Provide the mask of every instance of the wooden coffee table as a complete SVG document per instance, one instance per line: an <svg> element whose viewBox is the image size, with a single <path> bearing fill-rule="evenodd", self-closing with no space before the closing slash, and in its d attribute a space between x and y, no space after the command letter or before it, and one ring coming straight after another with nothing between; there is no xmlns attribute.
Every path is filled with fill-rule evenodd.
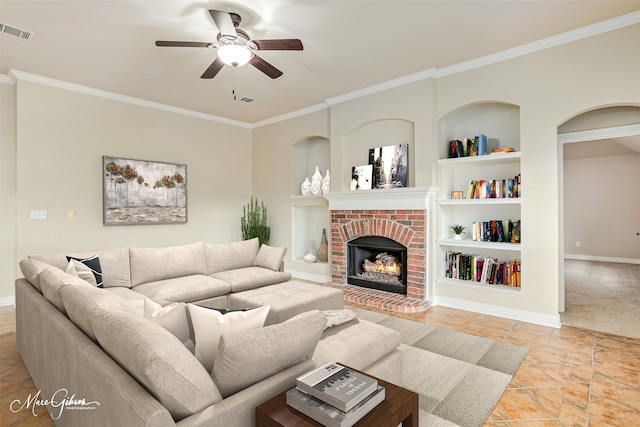
<svg viewBox="0 0 640 427"><path fill-rule="evenodd" d="M385 387L385 400L354 425L358 427L397 427L400 423L404 427L418 427L418 394L383 380L376 378L379 384ZM260 405L256 409L256 427L321 427L322 425L286 404L286 393L282 393Z"/></svg>

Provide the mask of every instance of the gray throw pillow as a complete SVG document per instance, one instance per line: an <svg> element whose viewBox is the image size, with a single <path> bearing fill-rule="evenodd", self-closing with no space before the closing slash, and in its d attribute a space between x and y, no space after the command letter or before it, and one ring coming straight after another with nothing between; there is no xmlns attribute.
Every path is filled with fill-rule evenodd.
<svg viewBox="0 0 640 427"><path fill-rule="evenodd" d="M301 317L278 324L243 332L223 334L220 338L217 357L212 372L213 379L221 393L225 398L287 368L304 359L311 358L327 322L324 314L320 312L314 312Z"/></svg>

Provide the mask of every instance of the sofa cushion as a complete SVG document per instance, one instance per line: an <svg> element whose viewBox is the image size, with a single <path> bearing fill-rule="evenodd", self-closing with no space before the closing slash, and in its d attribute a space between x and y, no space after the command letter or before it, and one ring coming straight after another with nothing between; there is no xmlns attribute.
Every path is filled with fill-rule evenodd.
<svg viewBox="0 0 640 427"><path fill-rule="evenodd" d="M326 324L326 319L323 313L315 312L309 315L275 325L243 332L223 334L220 339L218 355L212 371L212 376L222 395L226 397L281 371L303 359L311 357Z"/></svg>
<svg viewBox="0 0 640 427"><path fill-rule="evenodd" d="M253 266L266 268L275 271L279 271L282 265L287 249L286 247L274 247L262 244L260 248L258 253L253 262Z"/></svg>
<svg viewBox="0 0 640 427"><path fill-rule="evenodd" d="M191 353L194 353L194 344L191 338L191 334L189 324L186 303L182 302L170 302L162 304L145 297L144 302L144 318L149 320L162 327L171 333L182 342Z"/></svg>
<svg viewBox="0 0 640 427"><path fill-rule="evenodd" d="M346 323L326 329L323 334L313 355L313 360L319 365L334 361L342 363L359 370L365 369L396 349L401 343L400 333L394 330L366 320L355 319Z"/></svg>
<svg viewBox="0 0 640 427"><path fill-rule="evenodd" d="M132 286L136 287L141 284L168 279L199 274L206 274L206 269L203 242L196 243L179 246L156 248L146 248L130 247L131 278Z"/></svg>
<svg viewBox="0 0 640 427"><path fill-rule="evenodd" d="M227 282L208 276L198 274L151 282L136 286L135 291L151 298L174 302L191 302L226 294L230 292L231 286Z"/></svg>
<svg viewBox="0 0 640 427"><path fill-rule="evenodd" d="M218 345L221 335L228 332L239 332L262 327L269 311L269 306L246 310L230 311L203 307L192 304L187 304L188 311L195 338L195 356L209 373L214 365L218 350Z"/></svg>
<svg viewBox="0 0 640 427"><path fill-rule="evenodd" d="M67 314L61 294L61 290L67 285L76 286L93 287L85 281L79 278L66 273L56 268L42 270L39 274L39 279L42 289L43 296L57 308L61 312L66 315Z"/></svg>
<svg viewBox="0 0 640 427"><path fill-rule="evenodd" d="M145 296L135 291L130 288L122 287L109 287L107 288L101 288L106 291L122 299L130 310L133 313L140 317L144 317L144 302Z"/></svg>
<svg viewBox="0 0 640 427"><path fill-rule="evenodd" d="M28 258L26 258L20 261L19 266L23 275L38 291L42 293L42 291L39 279L39 274L42 270L47 269L56 268L53 266L45 262L39 260Z"/></svg>
<svg viewBox="0 0 640 427"><path fill-rule="evenodd" d="M207 271L209 275L223 271L237 269L252 266L254 260L258 253L260 244L258 238L254 238L249 240L237 242L212 244L204 243L206 257Z"/></svg>
<svg viewBox="0 0 640 427"><path fill-rule="evenodd" d="M109 250L103 250L92 252L57 254L29 255L29 258L45 262L54 266L61 270L65 270L68 264L67 256L83 259L96 255L99 257L102 272L104 287L131 287L131 276L129 256L129 248L124 248Z"/></svg>
<svg viewBox="0 0 640 427"><path fill-rule="evenodd" d="M121 298L103 289L92 286L65 286L61 288L60 293L65 309L70 320L90 338L94 341L97 341L95 334L90 323L90 318L100 312L105 310L109 311L118 310L134 313L133 309Z"/></svg>
<svg viewBox="0 0 640 427"><path fill-rule="evenodd" d="M209 374L186 348L172 334L161 327L145 319L119 310L111 311L104 310L89 320L102 349L108 354L151 393L170 413L176 422L177 421L223 399Z"/></svg>
<svg viewBox="0 0 640 427"><path fill-rule="evenodd" d="M275 271L261 267L246 267L237 269L229 270L216 273L210 276L224 281L230 284L232 292L239 292L264 286L288 281L291 277L291 273L280 271Z"/></svg>

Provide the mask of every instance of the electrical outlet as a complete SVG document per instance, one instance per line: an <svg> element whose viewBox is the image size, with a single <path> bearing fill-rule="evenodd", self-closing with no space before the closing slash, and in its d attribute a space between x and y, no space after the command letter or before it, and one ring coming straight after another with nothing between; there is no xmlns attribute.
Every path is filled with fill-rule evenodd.
<svg viewBox="0 0 640 427"><path fill-rule="evenodd" d="M31 210L31 213L30 218L33 220L46 220L47 218L47 211L45 210Z"/></svg>
<svg viewBox="0 0 640 427"><path fill-rule="evenodd" d="M68 213L68 219L71 220L75 220L76 218L76 211L74 210L69 210Z"/></svg>
<svg viewBox="0 0 640 427"><path fill-rule="evenodd" d="M576 247L581 247L581 243L580 241L576 241L575 244Z"/></svg>

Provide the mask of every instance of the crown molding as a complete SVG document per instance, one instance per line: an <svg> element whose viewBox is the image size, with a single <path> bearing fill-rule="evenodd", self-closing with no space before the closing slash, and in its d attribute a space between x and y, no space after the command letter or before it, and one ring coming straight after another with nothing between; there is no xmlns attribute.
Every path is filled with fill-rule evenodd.
<svg viewBox="0 0 640 427"><path fill-rule="evenodd" d="M249 125L252 129L276 123L318 111L324 110L329 108L329 105L321 103L323 104L318 104L281 115L277 116L257 122L255 122Z"/></svg>
<svg viewBox="0 0 640 427"><path fill-rule="evenodd" d="M206 120L217 122L245 128L251 128L251 125L245 122L238 121L216 116L155 102L98 89L54 79L16 70L10 69L9 76L15 80L27 81L72 91L136 105L160 110Z"/></svg>
<svg viewBox="0 0 640 427"><path fill-rule="evenodd" d="M474 69L515 58L594 36L615 30L640 23L640 11L637 11L601 22L536 41L510 49L453 65L448 67L444 67L436 71L436 78L442 77Z"/></svg>
<svg viewBox="0 0 640 427"><path fill-rule="evenodd" d="M330 106L332 106L344 102L387 90L430 78L434 78L436 71L435 67L430 69L415 73L395 79L375 85L331 98L324 100Z"/></svg>
<svg viewBox="0 0 640 427"><path fill-rule="evenodd" d="M11 84L15 84L15 82L10 76L6 75L0 75L0 83Z"/></svg>

